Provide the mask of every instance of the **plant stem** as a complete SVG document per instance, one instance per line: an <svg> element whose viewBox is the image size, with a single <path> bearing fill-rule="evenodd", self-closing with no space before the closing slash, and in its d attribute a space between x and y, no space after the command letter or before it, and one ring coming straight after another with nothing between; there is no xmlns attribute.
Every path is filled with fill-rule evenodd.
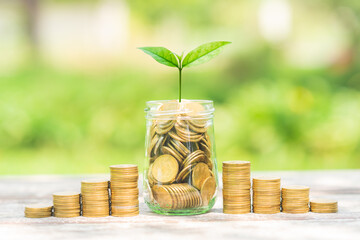
<svg viewBox="0 0 360 240"><path fill-rule="evenodd" d="M181 93L182 79L182 68L179 68L179 101L180 103L182 98L181 97Z"/></svg>

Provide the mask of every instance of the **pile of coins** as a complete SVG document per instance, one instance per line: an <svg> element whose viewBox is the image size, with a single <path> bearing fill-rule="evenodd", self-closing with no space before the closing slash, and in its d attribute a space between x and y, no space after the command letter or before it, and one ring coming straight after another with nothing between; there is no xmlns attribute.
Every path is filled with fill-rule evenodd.
<svg viewBox="0 0 360 240"><path fill-rule="evenodd" d="M153 189L153 193L154 197L158 203L161 208L170 209L177 209L190 208L200 206L202 202L200 193L192 186L186 183L178 183L180 184L162 185L154 185Z"/></svg>
<svg viewBox="0 0 360 240"><path fill-rule="evenodd" d="M58 217L67 218L80 216L81 209L80 208L80 193L76 192L59 192L53 194L54 214L55 217Z"/></svg>
<svg viewBox="0 0 360 240"><path fill-rule="evenodd" d="M211 141L207 131L212 124L210 120L197 114L205 110L202 105L194 102L183 102L180 104L175 101L162 105L159 110L164 112L163 115L152 122L148 135L150 139L148 145L147 156L149 160L149 168L147 172L147 180L150 190L150 201L161 208L174 209L182 209L203 206L207 206L216 193L216 180L213 171L213 163L211 157ZM177 199L169 204L169 199ZM176 114L169 112L177 110ZM196 199L200 196L200 200Z"/></svg>
<svg viewBox="0 0 360 240"><path fill-rule="evenodd" d="M309 211L309 187L305 186L288 186L282 188L282 211L286 213L305 213Z"/></svg>
<svg viewBox="0 0 360 240"><path fill-rule="evenodd" d="M86 217L102 217L109 216L109 181L104 179L98 180L83 180L81 183L82 205L82 215Z"/></svg>
<svg viewBox="0 0 360 240"><path fill-rule="evenodd" d="M335 201L327 199L314 199L310 201L310 208L312 212L321 213L336 213L338 210L338 205L337 201Z"/></svg>
<svg viewBox="0 0 360 240"><path fill-rule="evenodd" d="M32 204L34 205L29 205L25 207L25 217L32 218L41 218L48 217L52 216L52 212L53 206L48 204Z"/></svg>
<svg viewBox="0 0 360 240"><path fill-rule="evenodd" d="M137 165L125 164L121 165L116 165L110 166L111 176L110 187L111 185L111 215L119 217L134 216L139 214L139 202L138 197L139 193L138 188L138 169Z"/></svg>
<svg viewBox="0 0 360 240"><path fill-rule="evenodd" d="M250 162L246 161L227 161L223 163L223 212L230 214L236 214L251 213L251 196L250 191L251 187L250 174Z"/></svg>
<svg viewBox="0 0 360 240"><path fill-rule="evenodd" d="M280 187L280 178L273 177L258 177L253 179L253 213L269 214L280 213L280 208L281 198L280 196L281 192Z"/></svg>

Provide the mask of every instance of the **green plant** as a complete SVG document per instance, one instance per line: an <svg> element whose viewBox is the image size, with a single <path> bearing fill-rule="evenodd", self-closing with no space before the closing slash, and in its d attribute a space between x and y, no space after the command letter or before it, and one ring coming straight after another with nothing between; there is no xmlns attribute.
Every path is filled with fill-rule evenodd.
<svg viewBox="0 0 360 240"><path fill-rule="evenodd" d="M206 62L210 60L219 54L225 45L229 44L232 42L224 41L218 41L206 43L194 49L188 53L184 56L183 54L179 55L163 47L140 47L139 49L152 57L158 62L165 65L170 67L174 67L178 68L179 72L179 102L181 102L182 71L184 67L188 67L195 66Z"/></svg>

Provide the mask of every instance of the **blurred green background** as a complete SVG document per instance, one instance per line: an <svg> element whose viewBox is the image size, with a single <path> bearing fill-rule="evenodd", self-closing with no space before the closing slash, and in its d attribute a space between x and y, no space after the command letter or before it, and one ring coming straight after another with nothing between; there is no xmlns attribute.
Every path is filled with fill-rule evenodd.
<svg viewBox="0 0 360 240"><path fill-rule="evenodd" d="M200 0L196 1L140 0L0 0L0 174L107 173L109 164L126 163L143 163L145 128L144 109L146 100L177 99L177 70L157 63L135 48L142 46L164 46L175 51L190 50L202 43L217 40L233 41L219 57L200 67L185 69L183 77L183 97L187 99L213 99L216 107L215 128L218 161L237 159L251 160L255 170L279 170L360 168L360 0L252 0Z"/></svg>

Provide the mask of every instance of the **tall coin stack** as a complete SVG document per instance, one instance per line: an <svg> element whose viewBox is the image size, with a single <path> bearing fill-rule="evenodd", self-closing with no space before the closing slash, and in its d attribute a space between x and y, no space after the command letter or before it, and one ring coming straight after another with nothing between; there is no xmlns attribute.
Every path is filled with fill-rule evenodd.
<svg viewBox="0 0 360 240"><path fill-rule="evenodd" d="M236 214L251 213L251 199L250 190L251 186L250 177L250 162L246 161L227 161L223 163L223 212L230 214Z"/></svg>
<svg viewBox="0 0 360 240"><path fill-rule="evenodd" d="M52 212L53 206L49 204L32 204L34 205L29 205L25 207L25 217L32 218L41 218L48 217L52 216Z"/></svg>
<svg viewBox="0 0 360 240"><path fill-rule="evenodd" d="M125 164L121 165L116 165L110 166L111 176L111 180L110 184L111 188L111 215L114 216L121 217L134 216L139 214L139 202L138 197L139 193L138 188L138 169L137 165Z"/></svg>
<svg viewBox="0 0 360 240"><path fill-rule="evenodd" d="M54 214L55 217L60 217L67 218L80 216L80 193L76 192L59 192L53 194Z"/></svg>
<svg viewBox="0 0 360 240"><path fill-rule="evenodd" d="M309 187L305 186L289 186L287 187L283 187L282 190L282 211L286 213L307 213L309 210Z"/></svg>
<svg viewBox="0 0 360 240"><path fill-rule="evenodd" d="M105 179L99 180L84 180L81 182L82 206L82 215L86 217L102 217L109 216L109 181Z"/></svg>
<svg viewBox="0 0 360 240"><path fill-rule="evenodd" d="M312 212L321 213L336 213L338 210L338 205L337 201L326 199L314 199L310 201L310 208Z"/></svg>
<svg viewBox="0 0 360 240"><path fill-rule="evenodd" d="M280 196L281 192L280 187L280 178L264 177L253 178L253 213L269 214L280 213L280 202L281 204Z"/></svg>

